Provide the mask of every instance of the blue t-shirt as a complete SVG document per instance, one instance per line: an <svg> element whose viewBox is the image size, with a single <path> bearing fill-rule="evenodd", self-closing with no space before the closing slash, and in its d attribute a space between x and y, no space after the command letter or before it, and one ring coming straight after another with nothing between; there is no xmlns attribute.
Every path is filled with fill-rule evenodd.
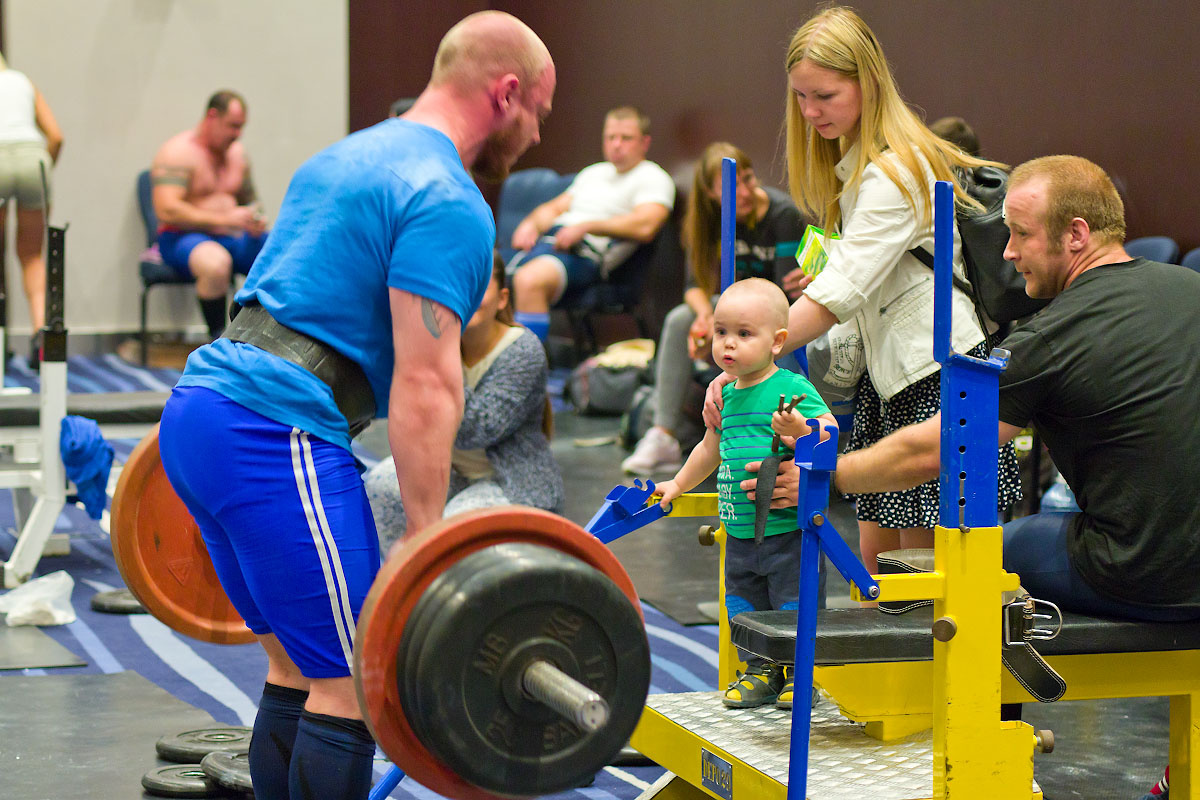
<svg viewBox="0 0 1200 800"><path fill-rule="evenodd" d="M371 385L379 414L386 414L394 360L389 287L403 290L447 306L465 325L480 302L490 279L495 232L493 215L448 137L429 127L399 119L391 119L347 137L313 156L295 172L268 240L236 298L239 303L258 302L280 323L320 340L360 364ZM308 370L248 345L220 339L193 352L179 384L207 387L264 416L349 448L348 423L335 406L331 389Z"/></svg>

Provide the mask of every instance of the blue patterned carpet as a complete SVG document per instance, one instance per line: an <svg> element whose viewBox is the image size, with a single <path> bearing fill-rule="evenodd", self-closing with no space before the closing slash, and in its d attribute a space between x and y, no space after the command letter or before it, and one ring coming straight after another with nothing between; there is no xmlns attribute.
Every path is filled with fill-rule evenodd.
<svg viewBox="0 0 1200 800"><path fill-rule="evenodd" d="M42 629L53 639L89 663L84 668L0 672L0 692L4 675L24 675L136 672L178 698L211 714L219 723L252 724L266 669L266 657L257 645L224 646L201 643L175 633L147 615L112 615L93 612L88 604L95 593L123 587L108 541L107 520L92 521L81 508L70 506L62 512L55 530L71 534L72 551L69 556L42 559L38 575L64 569L76 580L72 601L79 619L68 625ZM712 690L716 685L717 626L681 626L654 608L643 604L652 651L653 671L651 693ZM169 390L179 374L171 369L141 369L113 355L70 358L68 365L70 392ZM594 785L555 797L622 800L635 797L662 773L658 768L608 768L598 775ZM0 493L0 554L6 559L14 543L12 502L9 493ZM4 383L37 389L37 379L19 355L11 360ZM389 796L401 798L436 798L440 796L406 780ZM112 441L120 463L137 443L130 440ZM376 765L380 776L388 769L387 761L380 754ZM358 455L370 465L376 458L363 450Z"/></svg>

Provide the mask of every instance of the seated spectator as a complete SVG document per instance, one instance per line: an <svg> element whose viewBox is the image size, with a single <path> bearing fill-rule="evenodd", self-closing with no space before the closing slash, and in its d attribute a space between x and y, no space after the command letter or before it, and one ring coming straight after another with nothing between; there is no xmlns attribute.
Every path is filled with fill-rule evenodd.
<svg viewBox="0 0 1200 800"><path fill-rule="evenodd" d="M550 325L549 308L577 295L606 276L636 249L637 244L652 241L667 220L674 203L675 187L670 175L646 157L651 141L648 116L627 105L607 112L602 137L604 161L582 169L565 192L534 209L514 230L511 246L519 251L510 264L515 295L516 320L545 341Z"/></svg>
<svg viewBox="0 0 1200 800"><path fill-rule="evenodd" d="M227 309L226 297L234 271L246 275L265 242L267 227L251 176L248 158L239 140L247 118L245 101L238 93L223 89L210 98L203 118L197 125L170 138L155 155L151 170L154 209L160 224L158 243L164 263L195 278L197 296L211 338L216 339L225 328Z"/></svg>
<svg viewBox="0 0 1200 800"><path fill-rule="evenodd" d="M445 517L477 508L516 504L557 511L563 500L562 478L547 441L553 421L546 393L547 363L543 347L531 332L513 324L503 260L496 254L491 281L479 307L463 329L461 343L465 385L464 412L455 443ZM383 553L404 534L407 524L394 463L390 456L365 474L366 488Z"/></svg>
<svg viewBox="0 0 1200 800"><path fill-rule="evenodd" d="M684 402L696 358L708 359L715 297L720 290L720 209L722 193L721 160L732 157L737 165L735 248L735 281L751 277L768 279L797 295L808 282L796 265L795 254L806 224L788 194L759 183L749 156L731 143L719 142L708 145L697 164L684 218L683 242L690 266L683 302L667 314L655 356L656 397L653 424L621 467L627 473L641 475L679 470L683 458L677 432L682 422Z"/></svg>
<svg viewBox="0 0 1200 800"><path fill-rule="evenodd" d="M939 137L957 146L967 154L977 158L981 158L981 147L978 137L972 127L963 118L950 116L938 119L929 126L930 131Z"/></svg>

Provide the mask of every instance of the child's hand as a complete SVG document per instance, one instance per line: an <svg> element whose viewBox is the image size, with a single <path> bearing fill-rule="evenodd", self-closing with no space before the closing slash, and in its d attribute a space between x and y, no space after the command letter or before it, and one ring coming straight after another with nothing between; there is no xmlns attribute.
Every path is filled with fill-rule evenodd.
<svg viewBox="0 0 1200 800"><path fill-rule="evenodd" d="M673 500L679 497L682 493L677 483L673 479L656 484L652 497L661 497L660 504L664 511L669 510L670 505Z"/></svg>
<svg viewBox="0 0 1200 800"><path fill-rule="evenodd" d="M794 410L788 411L777 411L773 413L771 427L778 434L795 438L799 438L809 433L810 429L805 418L798 411Z"/></svg>

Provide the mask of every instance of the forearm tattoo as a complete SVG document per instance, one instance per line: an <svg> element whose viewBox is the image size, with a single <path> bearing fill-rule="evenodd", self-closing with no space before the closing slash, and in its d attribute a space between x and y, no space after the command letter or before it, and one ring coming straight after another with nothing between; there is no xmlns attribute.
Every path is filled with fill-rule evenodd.
<svg viewBox="0 0 1200 800"><path fill-rule="evenodd" d="M436 339L440 339L442 332L442 327L437 315L438 311L430 300L423 298L421 300L421 307L422 319L429 333Z"/></svg>

